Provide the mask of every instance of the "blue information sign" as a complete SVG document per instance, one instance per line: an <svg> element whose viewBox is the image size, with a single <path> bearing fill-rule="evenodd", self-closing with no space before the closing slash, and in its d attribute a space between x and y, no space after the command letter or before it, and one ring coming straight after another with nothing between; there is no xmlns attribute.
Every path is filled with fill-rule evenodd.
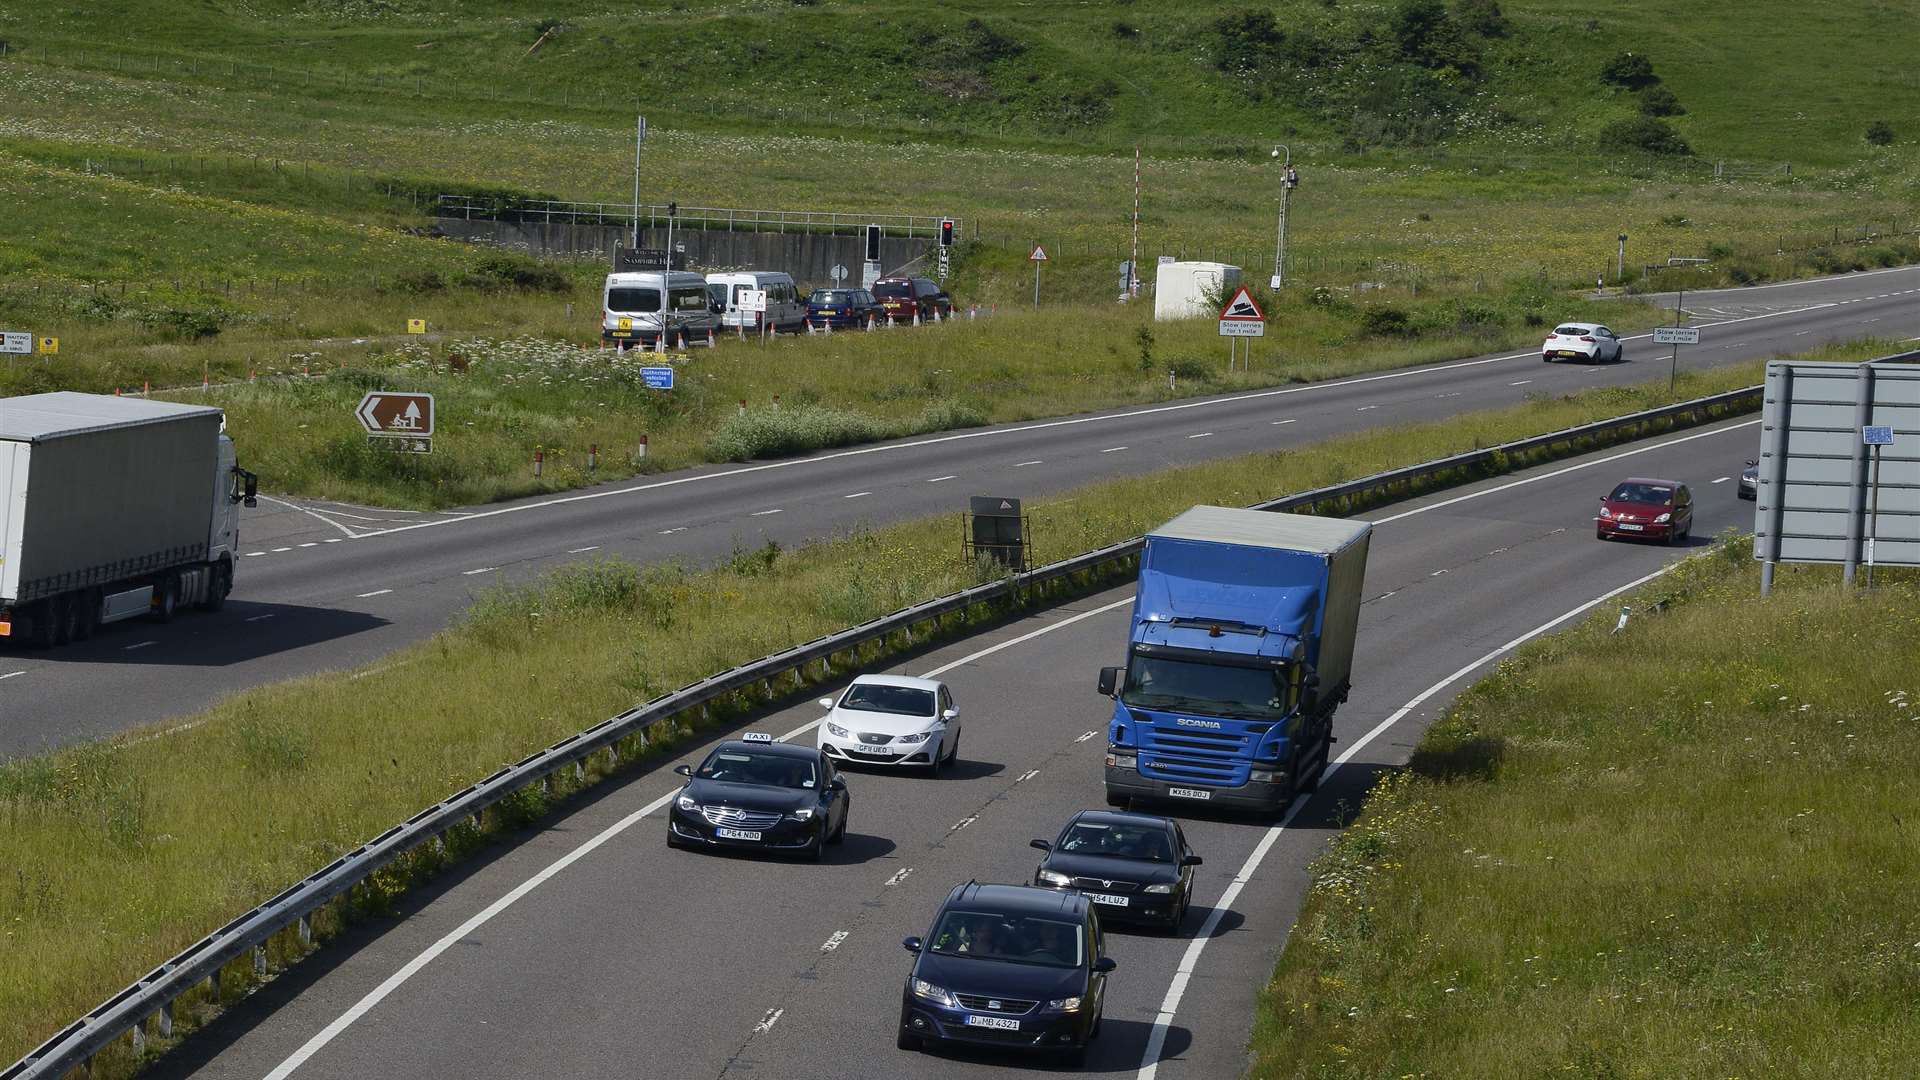
<svg viewBox="0 0 1920 1080"><path fill-rule="evenodd" d="M640 369L646 386L651 389L672 390L674 386L674 369L670 367L648 367Z"/></svg>
<svg viewBox="0 0 1920 1080"><path fill-rule="evenodd" d="M1865 445L1874 446L1884 446L1893 445L1893 427L1889 426L1866 426L1862 428L1862 440Z"/></svg>

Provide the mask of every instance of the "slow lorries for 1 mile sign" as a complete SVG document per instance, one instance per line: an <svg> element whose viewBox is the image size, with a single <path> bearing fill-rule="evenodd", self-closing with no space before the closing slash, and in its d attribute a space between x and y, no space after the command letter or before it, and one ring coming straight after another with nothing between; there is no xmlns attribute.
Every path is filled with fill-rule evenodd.
<svg viewBox="0 0 1920 1080"><path fill-rule="evenodd" d="M1264 337L1265 315L1244 286L1236 293L1223 310L1219 318L1219 336L1238 337Z"/></svg>
<svg viewBox="0 0 1920 1080"><path fill-rule="evenodd" d="M365 394L355 414L367 432L372 435L386 435L425 438L432 436L434 429L434 398L429 393L374 391Z"/></svg>

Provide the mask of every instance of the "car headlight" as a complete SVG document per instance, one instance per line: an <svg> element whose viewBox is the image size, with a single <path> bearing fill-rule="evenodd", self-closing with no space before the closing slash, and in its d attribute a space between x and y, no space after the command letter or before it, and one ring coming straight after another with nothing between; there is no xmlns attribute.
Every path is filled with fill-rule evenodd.
<svg viewBox="0 0 1920 1080"><path fill-rule="evenodd" d="M915 733L901 736L896 741L903 743L917 744L926 741L933 732L927 731Z"/></svg>
<svg viewBox="0 0 1920 1080"><path fill-rule="evenodd" d="M911 980L911 988L915 996L947 1007L958 1008L958 1003L947 990L916 977Z"/></svg>
<svg viewBox="0 0 1920 1080"><path fill-rule="evenodd" d="M696 812L700 810L700 804L695 800L689 796L682 794L677 798L677 805L679 809L691 812Z"/></svg>
<svg viewBox="0 0 1920 1080"><path fill-rule="evenodd" d="M1074 1012L1080 1010L1082 999L1079 995L1058 999L1050 999L1047 1003L1047 1009L1051 1011Z"/></svg>
<svg viewBox="0 0 1920 1080"><path fill-rule="evenodd" d="M1661 514L1654 519L1655 523L1666 523L1670 521L1672 517L1671 511Z"/></svg>
<svg viewBox="0 0 1920 1080"><path fill-rule="evenodd" d="M804 822L810 820L815 811L813 807L806 807L791 811L789 815L793 820Z"/></svg>
<svg viewBox="0 0 1920 1080"><path fill-rule="evenodd" d="M850 736L848 730L834 723L828 722L825 726L830 735L840 738L846 738Z"/></svg>
<svg viewBox="0 0 1920 1080"><path fill-rule="evenodd" d="M1599 516L1604 519L1612 519L1614 515L1612 513L1609 509L1603 506L1599 511Z"/></svg>
<svg viewBox="0 0 1920 1080"><path fill-rule="evenodd" d="M1042 869L1037 873L1037 879L1043 884L1055 886L1068 886L1072 884L1072 879L1069 875L1054 871Z"/></svg>
<svg viewBox="0 0 1920 1080"><path fill-rule="evenodd" d="M1108 753L1105 758L1105 764L1109 767L1127 768L1131 769L1137 767L1137 758L1135 754L1129 753Z"/></svg>
<svg viewBox="0 0 1920 1080"><path fill-rule="evenodd" d="M1174 886L1170 883L1157 883L1147 885L1144 890L1145 893L1166 895L1172 893Z"/></svg>

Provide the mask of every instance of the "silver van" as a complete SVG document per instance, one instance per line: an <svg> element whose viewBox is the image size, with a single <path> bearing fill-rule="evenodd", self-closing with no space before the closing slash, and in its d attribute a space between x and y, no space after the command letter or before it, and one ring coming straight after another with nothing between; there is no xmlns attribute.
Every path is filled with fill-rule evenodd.
<svg viewBox="0 0 1920 1080"><path fill-rule="evenodd" d="M607 274L603 288L602 341L620 348L652 347L664 331L669 345L678 345L683 334L687 344L705 344L716 327L715 310L702 275L685 271L640 271Z"/></svg>
<svg viewBox="0 0 1920 1080"><path fill-rule="evenodd" d="M708 273L705 279L716 302L720 304L719 325L727 332L747 331L758 334L763 326L778 332L797 332L803 330L807 311L805 299L798 291L793 278L785 272L767 271L728 271ZM742 294L750 290L765 291L767 304L765 314L741 308Z"/></svg>

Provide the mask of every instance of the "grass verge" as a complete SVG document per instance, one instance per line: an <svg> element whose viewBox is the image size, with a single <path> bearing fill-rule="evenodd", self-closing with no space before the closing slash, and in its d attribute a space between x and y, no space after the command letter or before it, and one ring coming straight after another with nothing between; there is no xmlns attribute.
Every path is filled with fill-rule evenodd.
<svg viewBox="0 0 1920 1080"><path fill-rule="evenodd" d="M566 569L539 587L490 593L459 625L368 670L308 678L240 693L189 722L0 765L0 911L14 912L0 955L0 1060L10 1060L204 933L422 806L605 716L716 671L975 582L979 571L955 556L950 519L937 518L849 535L802 549L740 551L715 567L590 565ZM1407 428L1362 434L1307 448L1192 466L1083 488L1032 506L1033 534L1048 552L1076 553L1137 534L1197 501L1243 504L1647 407L1667 400L1663 385L1599 390ZM433 854L384 875L351 903L378 911L397 890L450 855ZM1754 382L1761 367L1755 364L1682 378L1681 392L1692 397ZM415 701L404 724L367 701ZM1834 360L1873 355L1878 342L1821 354ZM248 973L236 971L226 990L240 993ZM506 817L544 809L536 798Z"/></svg>
<svg viewBox="0 0 1920 1080"><path fill-rule="evenodd" d="M1750 539L1733 539L1636 593L1628 629L1614 635L1612 611L1528 646L1463 695L1418 746L1408 767L1376 785L1358 819L1313 866L1310 896L1258 1010L1253 1075L1264 1077L1905 1077L1920 1053L1920 921L1909 894L1920 869L1920 793L1910 765L1920 746L1920 574L1884 571L1873 593L1839 590L1837 568L1783 567L1773 599L1760 601Z"/></svg>

